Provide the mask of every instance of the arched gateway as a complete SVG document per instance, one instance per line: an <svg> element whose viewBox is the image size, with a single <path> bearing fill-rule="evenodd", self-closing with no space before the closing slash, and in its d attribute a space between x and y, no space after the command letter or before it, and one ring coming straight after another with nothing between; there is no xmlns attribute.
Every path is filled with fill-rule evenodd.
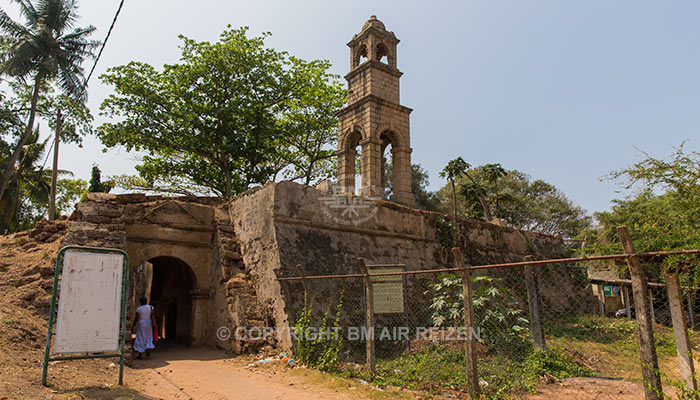
<svg viewBox="0 0 700 400"><path fill-rule="evenodd" d="M90 193L86 202L79 203L65 244L118 248L125 250L130 257L129 296L128 312L131 317L140 296L146 296L155 307L161 336L169 341L189 345L205 344L242 351L251 347L265 345L265 341L254 343L235 340L219 340L216 330L223 327L233 330L238 327L264 327L264 318L242 257L229 216L223 212L220 200L212 198L186 198L170 199L157 196L94 194Z"/></svg>
<svg viewBox="0 0 700 400"><path fill-rule="evenodd" d="M147 297L154 309L160 337L169 342L188 345L193 343L195 338L194 313L203 311L203 307L199 306L195 309L197 298L197 281L192 269L181 259L169 256L158 256L150 259L140 264L131 274L134 280L131 290L133 299L138 299L142 296Z"/></svg>

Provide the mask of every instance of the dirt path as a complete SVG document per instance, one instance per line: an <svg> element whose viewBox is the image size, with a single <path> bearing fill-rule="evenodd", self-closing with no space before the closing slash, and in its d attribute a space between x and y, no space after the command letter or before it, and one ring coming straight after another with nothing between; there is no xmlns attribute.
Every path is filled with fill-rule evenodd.
<svg viewBox="0 0 700 400"><path fill-rule="evenodd" d="M188 348L177 346L169 346L153 353L150 359L133 360L131 367L126 369L125 378L128 385L149 398L161 399L280 399L291 400L376 398L358 384L349 384L340 378L324 377L322 382L313 382L314 376L319 374L315 371L300 369L293 370L283 365L258 365L246 368L244 360L232 359L221 351L203 347ZM407 392L393 395L388 392L383 392L381 398L408 398Z"/></svg>
<svg viewBox="0 0 700 400"><path fill-rule="evenodd" d="M636 400L645 398L642 388L638 385L627 381L596 378L569 378L556 383L542 385L537 388L538 394L526 397L527 400L542 400L546 399L569 400Z"/></svg>
<svg viewBox="0 0 700 400"><path fill-rule="evenodd" d="M129 386L151 399L283 399L288 400L335 399L412 399L411 393L399 391L392 392L369 388L355 382L320 374L316 371L301 368L291 369L279 363L267 364L245 367L249 363L240 358L231 358L221 351L203 347L188 348L177 346L170 346L155 351L150 359L134 360L125 375ZM626 381L596 378L572 378L538 387L538 394L523 397L529 400L551 399L566 400L595 400L602 399L637 400L645 396L640 386Z"/></svg>

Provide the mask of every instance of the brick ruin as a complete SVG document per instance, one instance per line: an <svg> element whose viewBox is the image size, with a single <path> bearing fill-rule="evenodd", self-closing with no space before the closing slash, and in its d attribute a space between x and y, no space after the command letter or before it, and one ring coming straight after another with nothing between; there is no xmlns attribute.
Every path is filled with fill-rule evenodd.
<svg viewBox="0 0 700 400"><path fill-rule="evenodd" d="M217 339L218 327L237 328L289 327L291 319L299 309L301 298L276 280L276 276L297 276L301 264L308 275L357 273L357 257L363 257L370 263L402 263L409 271L443 267L448 261L439 221L446 216L410 208L415 203L410 186L410 154L409 109L399 104L399 80L401 73L396 67L396 45L400 41L373 16L348 44L351 50L351 71L346 77L349 87L349 103L339 114L338 188L330 183L314 188L290 182L272 183L251 190L227 202L213 198L148 196L141 194L89 194L86 200L77 204L64 244L125 249L130 259L129 313L140 296L150 296L165 337L186 344L200 344L225 348L238 353L252 351L266 345L289 349L293 345L288 338L270 336L257 340ZM533 252L542 257L557 257L567 254L561 238L521 231L474 220L460 221L463 238L461 246L467 262L475 265L493 262L519 261ZM392 201L367 200L384 196L383 153L388 145L392 146L394 184ZM354 197L356 148L359 144L362 152L362 183L359 197ZM322 297L331 289L319 280L310 285L310 296ZM564 289L549 293L550 301L568 302Z"/></svg>

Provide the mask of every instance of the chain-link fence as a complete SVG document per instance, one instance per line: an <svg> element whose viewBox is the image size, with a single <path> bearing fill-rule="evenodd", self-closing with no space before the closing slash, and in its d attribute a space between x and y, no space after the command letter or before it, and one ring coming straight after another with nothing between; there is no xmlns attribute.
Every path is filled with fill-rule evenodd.
<svg viewBox="0 0 700 400"><path fill-rule="evenodd" d="M402 265L366 265L360 259L356 274L337 276L314 276L280 277L296 333L296 356L306 364L379 385L397 386L464 397L480 392L490 398L506 398L513 394L530 391L543 381L578 376L617 376L634 381L642 381L639 369L640 349L638 345L635 300L631 284L609 284L589 277L585 262L589 259L545 260L465 268L446 267L425 271L413 271ZM663 355L675 355L672 315L665 286L650 284L648 288L648 310L653 316L657 352ZM628 374L617 371L616 357L623 357L637 369ZM689 303L685 302L686 321L692 320ZM608 260L625 259L625 255L601 257Z"/></svg>

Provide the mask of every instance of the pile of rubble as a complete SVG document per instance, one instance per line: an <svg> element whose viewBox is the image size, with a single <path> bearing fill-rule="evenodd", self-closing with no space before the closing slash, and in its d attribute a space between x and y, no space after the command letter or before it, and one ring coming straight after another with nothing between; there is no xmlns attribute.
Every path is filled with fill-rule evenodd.
<svg viewBox="0 0 700 400"><path fill-rule="evenodd" d="M63 238L69 226L70 222L66 216L62 216L58 220L50 221L43 219L36 223L35 228L31 230L18 233L14 235L19 238L27 236L28 240L22 246L22 250L27 250L37 246L40 243L51 243Z"/></svg>
<svg viewBox="0 0 700 400"><path fill-rule="evenodd" d="M50 304L55 266L55 258L71 222L65 216L55 221L42 220L37 223L34 229L0 237L0 302L28 311L36 318L42 319L47 315ZM37 339L43 334L37 335Z"/></svg>

